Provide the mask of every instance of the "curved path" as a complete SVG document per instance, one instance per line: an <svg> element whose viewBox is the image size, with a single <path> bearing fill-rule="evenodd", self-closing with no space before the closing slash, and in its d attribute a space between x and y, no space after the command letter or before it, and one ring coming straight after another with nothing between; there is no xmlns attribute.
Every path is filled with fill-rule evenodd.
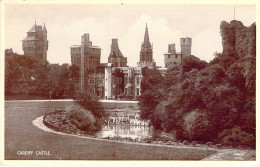
<svg viewBox="0 0 260 167"><path fill-rule="evenodd" d="M32 122L34 120L34 124L39 122L40 116L44 115L58 109L64 109L73 102L71 101L51 101L53 102L45 101L10 101L5 103L5 160L15 160L19 159L30 160L42 159L55 160L61 159L68 160L156 160L200 160L215 153L215 149L207 149L184 147L171 147L155 145L140 144L126 143L122 142L108 141L101 139L97 140L83 137L78 137L71 135L62 135L49 131L45 131L34 126Z"/></svg>

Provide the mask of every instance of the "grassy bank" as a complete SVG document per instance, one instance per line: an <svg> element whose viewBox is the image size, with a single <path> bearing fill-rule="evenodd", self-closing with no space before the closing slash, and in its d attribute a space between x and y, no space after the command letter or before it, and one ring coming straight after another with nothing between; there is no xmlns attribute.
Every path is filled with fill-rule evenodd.
<svg viewBox="0 0 260 167"><path fill-rule="evenodd" d="M50 96L49 95L43 96L45 95L38 95L32 94L34 95L28 94L12 94L10 95L5 95L5 100L49 100L50 98ZM66 99L69 97L59 96L54 96L52 95L51 99Z"/></svg>

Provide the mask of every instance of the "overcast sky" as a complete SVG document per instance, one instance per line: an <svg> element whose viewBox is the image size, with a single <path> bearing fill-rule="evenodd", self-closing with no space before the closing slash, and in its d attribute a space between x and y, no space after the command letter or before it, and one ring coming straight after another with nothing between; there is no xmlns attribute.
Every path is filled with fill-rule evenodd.
<svg viewBox="0 0 260 167"><path fill-rule="evenodd" d="M119 47L123 55L128 58L128 66L137 66L141 45L144 39L145 25L147 22L150 40L153 45L153 56L158 66L164 66L164 61L163 54L167 52L168 44L175 43L177 51L180 51L180 37L192 37L192 54L203 60L209 61L213 59L214 52L222 52L222 46L219 26L222 20L229 22L234 19L234 5L177 5L173 4L163 5L131 5L127 4L121 5L85 5L31 5L33 4L21 5L7 4L5 8L5 48L13 48L13 51L23 55L22 44L21 40L26 37L26 33L34 24L35 18L38 26L45 23L48 33L47 37L49 41L49 49L47 53L47 58L50 63L71 63L70 54L70 45L80 45L81 35L88 32L93 45L101 47L101 62L107 62L110 51L111 41L112 38L118 38ZM256 21L256 10L255 5L236 5L236 20L240 20L245 26L249 26Z"/></svg>

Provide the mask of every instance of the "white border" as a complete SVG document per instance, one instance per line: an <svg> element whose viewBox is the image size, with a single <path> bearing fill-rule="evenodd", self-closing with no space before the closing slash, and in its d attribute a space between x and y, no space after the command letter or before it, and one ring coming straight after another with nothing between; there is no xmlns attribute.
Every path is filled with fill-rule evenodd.
<svg viewBox="0 0 260 167"><path fill-rule="evenodd" d="M164 166L225 166L260 166L258 155L259 155L259 133L257 133L257 157L256 161L240 161L236 162L232 161L222 161L218 162L214 161L78 161L64 160L66 161L50 160L4 160L4 95L4 53L5 47L4 43L5 39L5 4L76 4L74 3L81 4L136 4L189 4L256 4L256 20L259 20L259 4L260 0L217 0L219 1L199 0L194 1L188 0L153 0L149 1L141 0L111 0L107 1L103 0L97 0L93 1L87 0L80 0L76 2L73 0L47 0L43 1L35 0L2 0L0 6L1 4L1 23L0 21L1 29L1 43L0 50L1 48L0 65L0 73L1 81L0 85L1 89L0 102L1 106L0 115L0 165L17 166L83 166L111 166L115 167L120 166L147 166L151 167ZM258 85L258 80L259 76L258 73L259 69L258 65L259 61L257 57L257 76L256 85ZM258 101L259 90L257 86L256 97L256 101ZM256 111L258 112L259 106L257 102ZM257 42L256 46L258 46L258 33L257 34ZM257 24L257 33L259 31L259 27ZM257 129L259 129L259 123L257 123ZM257 112L257 121L259 115ZM257 53L258 56L258 50Z"/></svg>

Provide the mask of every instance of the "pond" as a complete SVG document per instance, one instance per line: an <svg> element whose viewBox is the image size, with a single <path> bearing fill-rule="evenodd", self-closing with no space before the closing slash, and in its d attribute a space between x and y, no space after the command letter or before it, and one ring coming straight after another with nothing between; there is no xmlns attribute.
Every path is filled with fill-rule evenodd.
<svg viewBox="0 0 260 167"><path fill-rule="evenodd" d="M112 113L107 121L107 125L103 127L101 131L97 133L97 137L102 138L112 137L129 138L135 139L138 138L138 139L142 138L151 137L151 134L148 122L141 120L139 116L139 112L127 113L129 112L115 112L113 113Z"/></svg>

